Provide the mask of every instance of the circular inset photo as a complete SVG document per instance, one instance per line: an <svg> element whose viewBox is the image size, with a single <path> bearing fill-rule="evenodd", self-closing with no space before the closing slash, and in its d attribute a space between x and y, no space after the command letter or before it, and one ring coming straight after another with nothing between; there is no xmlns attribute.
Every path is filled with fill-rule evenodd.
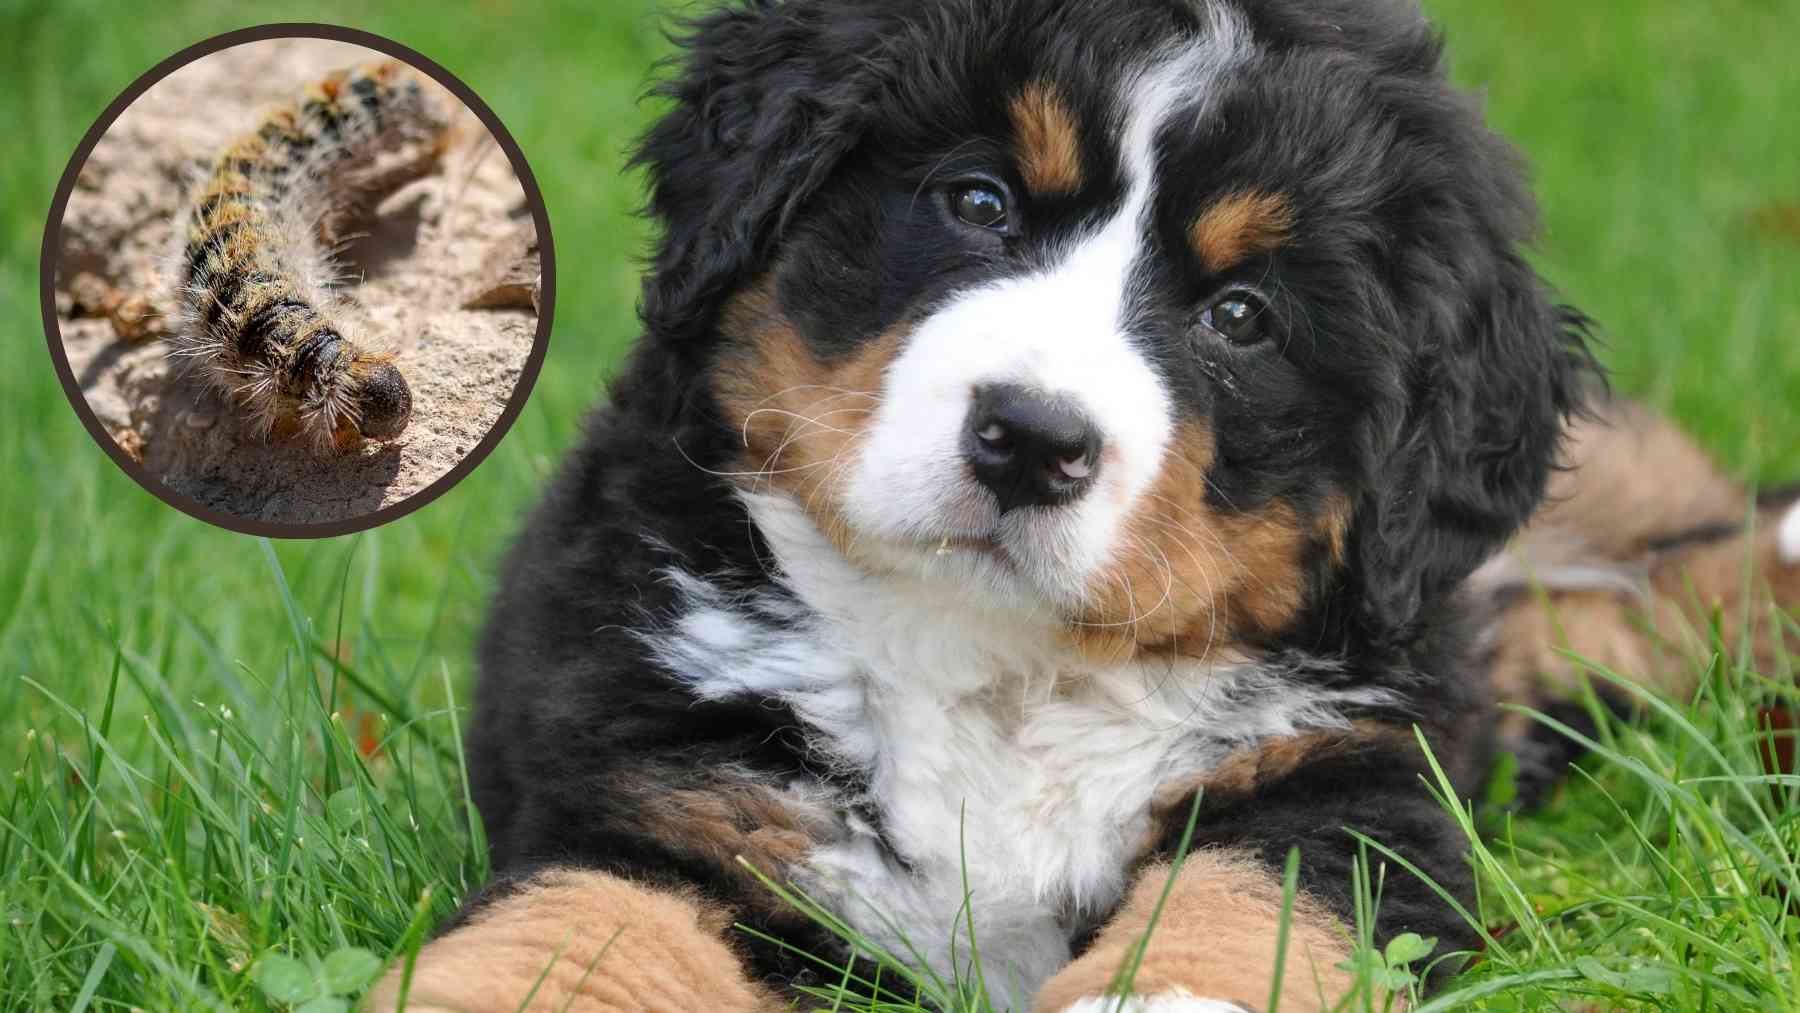
<svg viewBox="0 0 1800 1013"><path fill-rule="evenodd" d="M366 529L424 505L474 468L503 435L528 395L545 352L553 302L553 253L544 205L523 157L503 126L471 90L419 54L374 35L323 25L274 25L213 38L176 55L135 81L89 131L64 174L44 237L42 288L49 347L72 404L102 447L146 489L196 517L239 532L314 538Z"/></svg>

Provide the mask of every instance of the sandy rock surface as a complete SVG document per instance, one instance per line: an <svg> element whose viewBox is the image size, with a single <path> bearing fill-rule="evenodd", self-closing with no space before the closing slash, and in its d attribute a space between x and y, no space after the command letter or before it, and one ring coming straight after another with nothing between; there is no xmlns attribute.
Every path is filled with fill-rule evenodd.
<svg viewBox="0 0 1800 1013"><path fill-rule="evenodd" d="M98 421L155 482L204 506L249 520L283 525L343 522L404 501L433 484L479 445L515 394L538 328L536 237L523 190L505 155L476 117L431 81L446 109L455 110L448 147L435 173L408 183L380 201L341 256L348 307L338 321L357 344L392 354L411 387L414 409L409 428L397 439L322 458L297 443L268 442L248 430L237 407L207 390L168 356L161 315L173 308L170 281L191 187L222 148L259 124L263 115L330 71L384 58L364 48L321 40L270 40L227 49L182 68L147 91L108 129L82 170L64 215L56 284L58 322L71 371Z"/></svg>

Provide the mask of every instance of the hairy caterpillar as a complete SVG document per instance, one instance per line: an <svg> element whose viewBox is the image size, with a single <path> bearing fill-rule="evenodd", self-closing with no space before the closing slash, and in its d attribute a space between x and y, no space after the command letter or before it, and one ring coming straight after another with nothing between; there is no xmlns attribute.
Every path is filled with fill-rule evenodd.
<svg viewBox="0 0 1800 1013"><path fill-rule="evenodd" d="M379 187L372 179L376 155L391 147L417 142L435 160L448 122L416 75L399 62L385 61L328 75L228 147L218 158L193 199L177 270L175 355L192 360L198 373L247 413L251 425L265 437L302 438L319 452L400 436L411 417L412 400L407 381L389 357L362 349L334 323L336 276L323 236L352 196Z"/></svg>

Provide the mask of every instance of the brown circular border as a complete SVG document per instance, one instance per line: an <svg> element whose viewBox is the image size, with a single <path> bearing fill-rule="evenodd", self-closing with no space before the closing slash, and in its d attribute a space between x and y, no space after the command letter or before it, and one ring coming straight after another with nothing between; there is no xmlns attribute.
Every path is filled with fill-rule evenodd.
<svg viewBox="0 0 1800 1013"><path fill-rule="evenodd" d="M357 533L396 520L436 500L485 460L509 430L529 399L547 354L555 304L555 251L546 205L531 169L515 140L485 101L440 65L408 47L369 32L323 23L283 22L236 30L212 37L176 52L138 77L101 114L79 143L54 193L40 253L40 299L50 355L68 400L98 445L140 486L167 504L192 517L240 534L295 539L325 538ZM482 440L445 474L407 499L356 518L313 524L279 524L247 519L208 507L165 486L132 460L98 421L76 381L63 345L55 305L54 259L61 249L62 224L71 192L94 147L120 114L146 91L178 68L229 47L280 38L313 38L344 42L386 53L429 75L451 92L478 117L506 154L523 188L538 238L542 270L537 332L520 377L502 413Z"/></svg>

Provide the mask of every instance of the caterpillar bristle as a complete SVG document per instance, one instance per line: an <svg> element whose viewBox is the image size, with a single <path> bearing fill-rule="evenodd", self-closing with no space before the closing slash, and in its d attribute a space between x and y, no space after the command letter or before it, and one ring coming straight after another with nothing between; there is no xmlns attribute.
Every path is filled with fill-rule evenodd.
<svg viewBox="0 0 1800 1013"><path fill-rule="evenodd" d="M404 432L412 401L403 376L387 358L369 353L339 326L334 288L344 277L336 258L341 238L332 229L365 190L393 181L358 179L388 147L420 145L421 161L436 162L448 120L412 70L392 60L333 72L303 89L297 100L273 112L222 151L191 201L175 287L182 317L169 355L186 363L240 409L248 428L267 439L299 439L320 453L348 449L365 440L392 440ZM370 385L371 362L383 363L379 384Z"/></svg>

